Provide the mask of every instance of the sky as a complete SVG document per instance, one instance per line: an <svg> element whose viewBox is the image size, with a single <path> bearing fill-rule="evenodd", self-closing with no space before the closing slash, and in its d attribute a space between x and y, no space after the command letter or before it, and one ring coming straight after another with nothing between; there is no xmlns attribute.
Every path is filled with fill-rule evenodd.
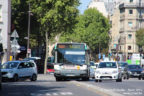
<svg viewBox="0 0 144 96"><path fill-rule="evenodd" d="M80 0L80 4L81 3L79 7L77 8L79 9L81 14L85 13L84 12L84 10L86 10L91 0Z"/></svg>

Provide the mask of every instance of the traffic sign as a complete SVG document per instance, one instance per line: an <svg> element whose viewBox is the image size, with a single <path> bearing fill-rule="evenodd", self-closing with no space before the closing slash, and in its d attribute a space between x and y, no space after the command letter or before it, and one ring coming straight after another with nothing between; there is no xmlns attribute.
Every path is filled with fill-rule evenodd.
<svg viewBox="0 0 144 96"><path fill-rule="evenodd" d="M27 49L27 53L31 53L31 49Z"/></svg>
<svg viewBox="0 0 144 96"><path fill-rule="evenodd" d="M14 31L11 35L11 37L18 38L19 38L19 36L16 30L14 30Z"/></svg>
<svg viewBox="0 0 144 96"><path fill-rule="evenodd" d="M19 45L16 39L14 38L11 44L12 45Z"/></svg>

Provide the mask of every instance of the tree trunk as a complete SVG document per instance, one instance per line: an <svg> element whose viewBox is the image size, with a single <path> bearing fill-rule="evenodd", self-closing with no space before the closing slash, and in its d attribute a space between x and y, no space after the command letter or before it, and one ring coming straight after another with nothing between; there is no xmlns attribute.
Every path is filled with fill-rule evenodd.
<svg viewBox="0 0 144 96"><path fill-rule="evenodd" d="M47 68L47 63L49 50L48 45L49 45L48 34L49 33L45 32L46 40L46 50L45 57L44 70L44 74L46 74Z"/></svg>

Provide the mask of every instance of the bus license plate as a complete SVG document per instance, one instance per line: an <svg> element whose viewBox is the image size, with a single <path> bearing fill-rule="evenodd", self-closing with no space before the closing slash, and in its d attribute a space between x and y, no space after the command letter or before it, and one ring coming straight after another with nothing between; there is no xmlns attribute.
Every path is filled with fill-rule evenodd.
<svg viewBox="0 0 144 96"><path fill-rule="evenodd" d="M68 69L76 69L76 67L74 66L66 66L63 68Z"/></svg>

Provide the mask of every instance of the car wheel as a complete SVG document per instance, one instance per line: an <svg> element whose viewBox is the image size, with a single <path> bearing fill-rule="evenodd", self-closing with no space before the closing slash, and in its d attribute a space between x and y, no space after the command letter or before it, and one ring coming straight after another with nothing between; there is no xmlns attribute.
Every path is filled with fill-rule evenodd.
<svg viewBox="0 0 144 96"><path fill-rule="evenodd" d="M37 75L35 74L33 74L31 78L31 81L36 81L37 79Z"/></svg>
<svg viewBox="0 0 144 96"><path fill-rule="evenodd" d="M16 74L15 74L12 80L14 82L18 81L19 79L18 75Z"/></svg>
<svg viewBox="0 0 144 96"><path fill-rule="evenodd" d="M144 80L144 77L141 79Z"/></svg>
<svg viewBox="0 0 144 96"><path fill-rule="evenodd" d="M122 79L117 79L116 82L122 82Z"/></svg>
<svg viewBox="0 0 144 96"><path fill-rule="evenodd" d="M61 81L62 79L58 77L56 77L56 81Z"/></svg>
<svg viewBox="0 0 144 96"><path fill-rule="evenodd" d="M129 77L127 74L127 79L128 81Z"/></svg>
<svg viewBox="0 0 144 96"><path fill-rule="evenodd" d="M141 76L139 76L138 79L141 80Z"/></svg>
<svg viewBox="0 0 144 96"><path fill-rule="evenodd" d="M98 82L97 78L95 81L96 82Z"/></svg>
<svg viewBox="0 0 144 96"><path fill-rule="evenodd" d="M99 80L99 82L102 82L102 80Z"/></svg>
<svg viewBox="0 0 144 96"><path fill-rule="evenodd" d="M123 79L125 80L127 76L125 75L123 75Z"/></svg>

